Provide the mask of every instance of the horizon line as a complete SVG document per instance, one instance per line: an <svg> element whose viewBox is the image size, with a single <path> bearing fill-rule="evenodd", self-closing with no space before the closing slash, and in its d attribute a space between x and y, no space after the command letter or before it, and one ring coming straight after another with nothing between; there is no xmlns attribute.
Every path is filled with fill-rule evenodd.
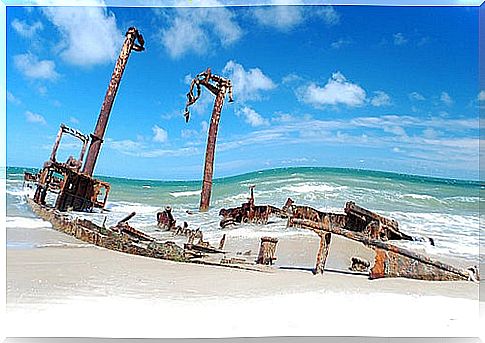
<svg viewBox="0 0 485 343"><path fill-rule="evenodd" d="M438 181L453 181L479 183L485 181L480 179L470 179L446 177L417 174L411 174L394 171L378 170L362 168L342 167L318 166L290 166L286 167L279 167L262 169L231 175L213 178L213 181L223 181L228 179L240 177L256 173L271 171L294 169L300 168L303 169L323 169L346 170L362 172L369 172L389 174L396 176L407 176L415 178L423 178L432 179ZM173 182L202 182L202 179L181 179L177 180L141 178L135 177L119 176L95 174L94 177L99 178L112 178L125 179L139 181ZM38 167L14 166L7 166L4 168L37 169L43 169Z"/></svg>

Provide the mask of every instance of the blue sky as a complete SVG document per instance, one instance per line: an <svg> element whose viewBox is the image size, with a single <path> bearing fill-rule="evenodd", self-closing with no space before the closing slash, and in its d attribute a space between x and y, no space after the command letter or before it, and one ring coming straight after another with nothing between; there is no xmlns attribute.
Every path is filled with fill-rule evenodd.
<svg viewBox="0 0 485 343"><path fill-rule="evenodd" d="M214 98L206 89L193 109L190 122L186 124L182 116L189 79L208 67L233 81L235 102L224 106L219 131L214 176L233 175L260 169L294 166L323 166L359 168L458 178L477 179L479 154L478 119L480 106L484 106L485 94L478 84L478 7L452 7L293 6L210 8L108 8L102 7L52 7L7 7L7 165L38 167L47 159L60 123L64 123L87 134L92 132L126 29L135 25L145 37L146 52L132 53L116 99L95 174L160 179L199 179L202 174L207 128ZM65 140L60 152L61 158L77 153L75 141Z"/></svg>

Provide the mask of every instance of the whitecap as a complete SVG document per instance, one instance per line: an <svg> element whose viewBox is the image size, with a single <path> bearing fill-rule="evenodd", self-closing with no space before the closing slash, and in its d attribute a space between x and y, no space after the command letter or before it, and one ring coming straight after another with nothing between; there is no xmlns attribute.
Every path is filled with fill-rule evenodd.
<svg viewBox="0 0 485 343"><path fill-rule="evenodd" d="M119 201L121 202L109 202L106 207L108 209L114 213L117 212L128 213L135 212L138 214L144 214L156 212L160 210L160 207L158 207L142 204L141 203L127 202Z"/></svg>
<svg viewBox="0 0 485 343"><path fill-rule="evenodd" d="M168 193L172 196L177 198L180 197L196 196L200 195L201 191L199 190L195 190L197 191L186 191L172 192Z"/></svg>
<svg viewBox="0 0 485 343"><path fill-rule="evenodd" d="M293 185L282 187L282 189L292 192L299 193L315 193L313 192L322 193L330 193L335 191L344 190L348 188L347 186L333 186L328 184L314 183L301 183Z"/></svg>
<svg viewBox="0 0 485 343"><path fill-rule="evenodd" d="M473 203L479 201L480 201L480 197L459 196L458 196L455 196L451 197L447 197L442 200L451 201L453 201L469 203Z"/></svg>
<svg viewBox="0 0 485 343"><path fill-rule="evenodd" d="M6 227L9 228L29 228L33 229L38 228L48 228L52 227L51 223L48 222L38 218L20 217L6 217Z"/></svg>
<svg viewBox="0 0 485 343"><path fill-rule="evenodd" d="M419 200L428 200L432 199L439 200L432 196L424 194L416 194L410 193L408 194L404 194L400 196L402 197L406 197Z"/></svg>

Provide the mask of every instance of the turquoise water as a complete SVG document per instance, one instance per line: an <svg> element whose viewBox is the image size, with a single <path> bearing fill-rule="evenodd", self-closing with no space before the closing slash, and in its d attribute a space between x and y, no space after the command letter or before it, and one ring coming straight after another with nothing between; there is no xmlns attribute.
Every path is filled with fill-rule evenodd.
<svg viewBox="0 0 485 343"><path fill-rule="evenodd" d="M255 194L257 204L270 204L281 207L289 196L297 203L328 211L342 212L346 201L353 201L362 206L398 220L402 230L413 235L422 235L433 237L436 243L434 248L418 242L401 243L413 249L432 249L437 253L461 257L471 261L478 260L480 187L485 187L476 181L451 180L381 172L348 169L295 167L254 172L242 175L214 180L211 210L207 213L189 215L187 210L196 212L199 204L200 181L172 181L137 180L111 177L98 177L111 183L112 188L108 201L108 214L82 214L95 221L102 221L108 215L108 224L133 211L138 213L129 223L148 232L156 232L156 212L167 205L173 206L175 217L180 221L187 221L192 228L199 227L205 232L205 237L220 236L218 212L220 208L238 206L248 198L248 185L256 185ZM7 168L7 227L18 228L25 226L42 227L46 223L34 218L25 202L24 195L29 192L22 189L23 168ZM257 236L268 234L275 236L311 234L305 230L285 228L285 221L277 221L267 226L245 225L229 231L232 235ZM15 242L9 242L13 247Z"/></svg>

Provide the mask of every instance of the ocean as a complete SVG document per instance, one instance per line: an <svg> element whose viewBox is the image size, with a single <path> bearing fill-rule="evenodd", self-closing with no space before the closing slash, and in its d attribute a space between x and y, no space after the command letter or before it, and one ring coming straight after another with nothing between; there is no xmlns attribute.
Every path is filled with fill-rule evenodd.
<svg viewBox="0 0 485 343"><path fill-rule="evenodd" d="M106 211L102 213L84 213L80 215L100 224L106 219L106 225L113 225L123 217L134 211L137 215L129 221L132 226L162 238L168 234L157 231L156 213L168 205L172 206L174 216L180 224L187 221L191 229L199 228L203 231L205 240L219 240L223 232L232 237L260 237L266 235L283 238L290 235L308 236L314 234L306 229L286 228L286 221L278 218L265 226L248 224L222 230L219 226L218 212L222 208L238 206L249 197L249 185L255 185L255 204L269 204L281 207L290 196L296 204L307 205L321 210L342 213L346 202L350 201L383 215L397 220L401 230L414 236L427 236L434 239L435 247L423 242L398 242L398 244L418 251L466 260L471 264L479 263L479 208L481 183L477 181L443 179L374 171L335 168L294 167L260 171L214 180L210 211L198 214L200 191L200 181L163 181L131 179L101 176L97 177L112 184ZM35 169L8 167L6 174L6 205L7 249L23 249L40 248L45 246L77 244L75 239L66 235L54 232L49 223L35 217L28 207L24 197L34 190L23 188L23 171L37 172Z"/></svg>

